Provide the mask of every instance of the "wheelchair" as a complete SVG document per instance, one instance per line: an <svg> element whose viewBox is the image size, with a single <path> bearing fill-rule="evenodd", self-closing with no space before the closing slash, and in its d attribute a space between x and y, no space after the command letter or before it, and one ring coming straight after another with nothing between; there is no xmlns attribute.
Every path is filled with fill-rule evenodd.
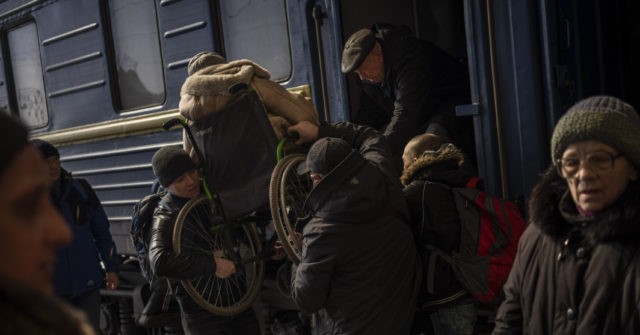
<svg viewBox="0 0 640 335"><path fill-rule="evenodd" d="M232 260L236 265L236 272L224 279L213 274L188 280L182 280L181 284L196 303L206 310L219 315L235 315L249 309L260 293L265 273L265 263L270 257L270 248L264 246L269 242L258 232L272 222L277 236L290 260L299 263L301 246L293 237L298 219L305 216L304 202L313 185L306 173L300 174L297 168L305 159L305 153L286 154L283 159L279 159L287 144L285 138L278 143L261 101L256 92L246 87L229 89L234 98L226 107L190 124L181 119L170 119L163 127L167 130L179 124L183 127L200 161L204 194L190 200L179 212L174 226L173 247L175 253L202 253Z"/></svg>

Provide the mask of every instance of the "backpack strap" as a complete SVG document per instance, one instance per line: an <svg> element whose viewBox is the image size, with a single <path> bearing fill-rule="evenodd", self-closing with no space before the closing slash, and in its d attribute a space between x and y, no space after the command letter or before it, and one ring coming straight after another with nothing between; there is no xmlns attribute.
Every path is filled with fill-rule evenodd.
<svg viewBox="0 0 640 335"><path fill-rule="evenodd" d="M476 176L472 177L467 181L467 182L465 186L467 188L478 188L478 186L481 181L480 177Z"/></svg>
<svg viewBox="0 0 640 335"><path fill-rule="evenodd" d="M171 302L172 298L175 294L173 286L172 286L171 282L168 278L164 278L167 282L167 290L166 290L162 305L162 311L165 312L169 310L170 302Z"/></svg>
<svg viewBox="0 0 640 335"><path fill-rule="evenodd" d="M441 258L451 265L455 264L454 263L453 259L446 253L435 246L422 242L424 249L430 253L427 260L426 277L426 284L427 292L434 295L435 287L434 289L436 272L435 269L437 258ZM422 237L424 230L425 224L428 218L425 214L427 209L425 198L429 187L434 185L438 185L450 191L451 187L442 183L424 180L421 196L421 200L422 210L420 232L419 236Z"/></svg>
<svg viewBox="0 0 640 335"><path fill-rule="evenodd" d="M426 279L427 293L434 294L435 273L435 269L436 261L438 257L442 258L445 261L453 268L455 263L454 259L449 255L443 251L436 247L432 245L425 244L425 249L429 251L429 255L427 267L426 272Z"/></svg>

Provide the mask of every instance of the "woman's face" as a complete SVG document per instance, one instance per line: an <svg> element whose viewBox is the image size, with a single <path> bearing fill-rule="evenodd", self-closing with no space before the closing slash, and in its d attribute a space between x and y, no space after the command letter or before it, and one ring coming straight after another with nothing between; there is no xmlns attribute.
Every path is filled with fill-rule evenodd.
<svg viewBox="0 0 640 335"><path fill-rule="evenodd" d="M49 192L50 181L48 175L48 169L38 151L32 145L28 145L16 156L0 178L0 236L0 274L47 295L53 295L53 288L51 282L55 259L55 251L58 247L68 244L71 239L71 231L51 202Z"/></svg>
<svg viewBox="0 0 640 335"><path fill-rule="evenodd" d="M637 179L637 172L628 160L612 147L599 141L590 140L572 143L566 148L562 156L563 162L567 162L567 166L572 165L577 168L573 174L566 173L567 169L561 168L561 174L566 180L575 204L582 209L589 212L596 212L604 209L616 201L626 189L629 182Z"/></svg>

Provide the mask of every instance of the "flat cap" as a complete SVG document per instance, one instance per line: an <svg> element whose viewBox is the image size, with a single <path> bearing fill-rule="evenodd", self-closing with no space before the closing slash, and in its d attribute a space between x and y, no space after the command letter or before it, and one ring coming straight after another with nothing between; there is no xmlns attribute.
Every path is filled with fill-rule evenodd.
<svg viewBox="0 0 640 335"><path fill-rule="evenodd" d="M359 68L364 60L374 47L376 39L374 32L370 29L366 28L357 31L348 38L345 44L342 55L341 71L345 74L352 72Z"/></svg>

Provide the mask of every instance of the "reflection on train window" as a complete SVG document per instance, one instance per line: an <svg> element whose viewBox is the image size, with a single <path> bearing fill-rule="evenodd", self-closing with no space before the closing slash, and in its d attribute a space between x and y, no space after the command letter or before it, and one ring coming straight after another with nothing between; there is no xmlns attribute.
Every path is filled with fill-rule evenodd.
<svg viewBox="0 0 640 335"><path fill-rule="evenodd" d="M165 98L165 88L161 55L155 1L150 1L110 0L109 7L113 43L115 52L115 63L117 67L117 81L118 85L120 109L125 110L161 104Z"/></svg>
<svg viewBox="0 0 640 335"><path fill-rule="evenodd" d="M20 117L24 124L30 128L36 128L45 126L48 122L48 116L42 68L37 32L35 23L31 22L17 27L9 31L7 35L10 53L11 65L16 93L17 105Z"/></svg>
<svg viewBox="0 0 640 335"><path fill-rule="evenodd" d="M231 60L240 59L250 59L269 70L272 80L283 81L291 75L291 58L285 0L220 0L220 8L225 48L227 59Z"/></svg>

